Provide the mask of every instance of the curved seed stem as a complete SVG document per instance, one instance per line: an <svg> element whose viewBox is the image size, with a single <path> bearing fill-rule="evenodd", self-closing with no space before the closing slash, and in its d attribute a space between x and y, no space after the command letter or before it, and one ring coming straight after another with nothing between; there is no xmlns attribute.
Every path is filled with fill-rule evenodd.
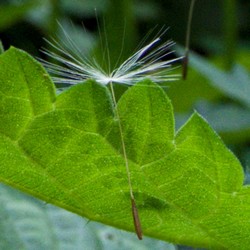
<svg viewBox="0 0 250 250"><path fill-rule="evenodd" d="M133 191L131 180L131 176L129 168L129 166L124 138L121 122L119 114L117 107L117 104L113 86L113 84L114 83L110 82L111 93L113 101L116 107L115 106L116 117L117 117L120 134L122 146L123 154L125 161L126 170L129 188L130 194L131 203L133 219L135 229L138 239L142 240L142 230L139 215L136 205L134 196Z"/></svg>

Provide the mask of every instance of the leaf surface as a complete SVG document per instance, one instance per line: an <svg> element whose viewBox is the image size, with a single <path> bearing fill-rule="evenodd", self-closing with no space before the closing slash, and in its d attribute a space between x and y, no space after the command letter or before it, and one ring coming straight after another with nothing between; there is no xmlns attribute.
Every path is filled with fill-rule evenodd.
<svg viewBox="0 0 250 250"><path fill-rule="evenodd" d="M13 48L0 56L0 105L1 124L0 129L0 181L29 193L39 198L93 220L97 221L130 231L134 231L132 219L128 182L118 126L111 97L108 89L90 80L73 87L56 97L53 85L42 67L33 59L23 52ZM133 188L144 234L153 237L175 243L213 249L247 249L250 244L250 192L248 186L243 186L243 172L240 163L224 145L221 140L200 115L195 113L175 136L172 104L162 89L150 81L146 80L130 88L121 98L117 106L120 117L129 163Z"/></svg>
<svg viewBox="0 0 250 250"><path fill-rule="evenodd" d="M123 231L98 223L89 221L75 214L69 212L65 210L40 201L2 184L0 186L0 200L1 204L0 208L1 216L0 231L1 229L0 240L0 249L14 250L18 249L55 250L63 249L68 250L74 249L75 250L91 250L95 249L102 250L113 250L118 249L125 250L130 249L151 250L152 248L156 250L175 250L174 246L165 242L145 237L143 241L138 241L136 237L131 233Z"/></svg>
<svg viewBox="0 0 250 250"><path fill-rule="evenodd" d="M83 250L112 250L120 249L123 250L131 249L148 250L158 250L162 249L171 250L175 250L174 246L165 242L145 237L143 241L138 241L134 234L116 229L99 223L89 221L77 215L60 208L45 203L2 184L0 186L0 211L1 217L0 228L1 232L0 239L0 249L17 250L15 249L58 250Z"/></svg>

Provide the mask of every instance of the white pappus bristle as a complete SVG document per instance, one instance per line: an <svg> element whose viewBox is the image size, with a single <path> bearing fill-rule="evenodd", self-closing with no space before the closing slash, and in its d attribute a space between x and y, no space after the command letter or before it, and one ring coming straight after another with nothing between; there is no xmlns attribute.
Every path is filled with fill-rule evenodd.
<svg viewBox="0 0 250 250"><path fill-rule="evenodd" d="M53 50L43 49L42 52L53 60L53 62L51 62L41 59L40 60L51 75L55 83L68 84L76 84L90 78L101 84L106 85L110 82L131 85L145 78L151 79L154 83L160 83L168 81L173 81L179 79L179 75L169 73L173 69L172 64L180 60L181 58L177 58L166 60L167 57L174 52L171 47L175 44L171 41L162 42L162 36L166 31L166 30L157 37L136 52L111 72L105 72L97 62L95 59L84 56L73 41L63 30L65 37L65 41L58 41L55 39L45 41L53 48Z"/></svg>

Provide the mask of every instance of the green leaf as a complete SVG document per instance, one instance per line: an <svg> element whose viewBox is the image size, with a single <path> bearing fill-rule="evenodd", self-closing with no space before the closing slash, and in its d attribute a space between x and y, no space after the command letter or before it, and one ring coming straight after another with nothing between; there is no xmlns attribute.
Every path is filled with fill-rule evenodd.
<svg viewBox="0 0 250 250"><path fill-rule="evenodd" d="M108 89L90 80L73 87L59 95L55 100L52 83L41 67L31 58L21 51L12 48L0 57L1 101L0 111L3 122L0 132L0 181L25 191L44 200L96 221L134 232L128 183L117 120L114 116L114 109ZM180 244L217 249L248 249L250 242L250 226L248 222L250 218L250 195L249 186L243 186L243 172L240 163L224 145L221 140L202 117L195 113L175 136L172 106L170 101L161 88L150 81L146 80L128 89L120 99L117 107L121 120L131 175L132 184L144 234L153 237ZM15 71L7 65L14 65Z"/></svg>
<svg viewBox="0 0 250 250"><path fill-rule="evenodd" d="M53 109L53 102L55 99L54 88L47 74L36 61L32 59L26 54L24 52L18 51L13 48L8 51L8 52L1 55L1 60L0 65L1 69L0 74L0 92L1 100L0 98L1 111L0 115L1 119L0 128L1 133L13 139L17 139L24 132L25 128L35 116Z"/></svg>
<svg viewBox="0 0 250 250"><path fill-rule="evenodd" d="M0 186L0 214L1 218L0 227L1 232L0 239L0 249L16 250L17 249L55 250L66 249L82 250L84 245L84 250L91 250L96 249L103 250L122 249L126 250L129 246L130 249L151 250L165 249L174 250L174 246L158 240L147 238L142 242L137 240L135 236L128 232L123 232L108 226L103 225L99 223L91 222L77 215L64 210L42 202L23 194L2 184Z"/></svg>

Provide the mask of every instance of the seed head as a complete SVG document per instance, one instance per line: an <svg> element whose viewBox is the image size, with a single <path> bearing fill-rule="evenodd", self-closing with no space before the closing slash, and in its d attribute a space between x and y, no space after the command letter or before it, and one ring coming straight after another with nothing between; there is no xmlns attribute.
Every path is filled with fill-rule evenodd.
<svg viewBox="0 0 250 250"><path fill-rule="evenodd" d="M42 59L41 60L43 64L51 74L55 83L72 84L76 84L90 78L101 84L106 85L111 82L128 85L132 85L145 78L151 79L154 83L160 83L168 81L173 81L179 79L179 75L169 73L176 67L172 67L172 64L180 60L182 58L166 59L175 52L170 48L175 44L171 41L162 41L162 36L165 34L166 30L158 33L159 35L146 45L137 51L119 66L110 72L106 72L94 58L87 57L81 53L79 49L67 33L63 30L65 37L65 41L60 41L55 39L49 40L51 41L45 39L47 43L51 46L53 50L43 49L42 52L52 59L53 63Z"/></svg>

